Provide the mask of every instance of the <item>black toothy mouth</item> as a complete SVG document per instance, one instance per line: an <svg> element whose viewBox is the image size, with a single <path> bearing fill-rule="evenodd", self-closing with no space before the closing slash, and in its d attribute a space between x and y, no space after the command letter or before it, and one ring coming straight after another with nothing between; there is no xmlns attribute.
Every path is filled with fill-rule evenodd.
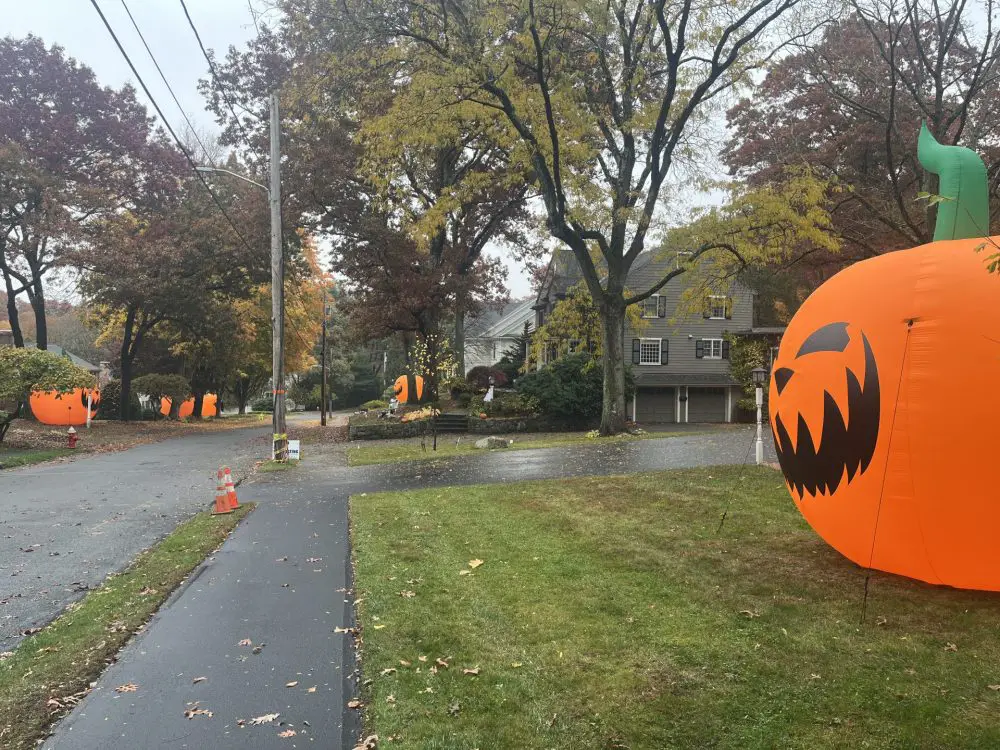
<svg viewBox="0 0 1000 750"><path fill-rule="evenodd" d="M781 468L788 483L802 499L806 491L815 496L835 493L846 473L848 483L858 474L866 471L873 457L879 433L880 417L880 387L876 361L867 337L861 333L865 356L864 387L852 370L846 368L848 413L846 421L840 407L829 391L824 390L823 424L818 449L804 417L798 414L796 446L792 445L789 433L781 418L779 402L773 425L774 441ZM799 356L819 351L845 351L847 342L845 323L826 326L810 336L799 352ZM774 372L779 395L795 372L786 367ZM837 347L810 348L807 344L817 338L830 338L836 338ZM842 331L845 338L837 336L838 331Z"/></svg>

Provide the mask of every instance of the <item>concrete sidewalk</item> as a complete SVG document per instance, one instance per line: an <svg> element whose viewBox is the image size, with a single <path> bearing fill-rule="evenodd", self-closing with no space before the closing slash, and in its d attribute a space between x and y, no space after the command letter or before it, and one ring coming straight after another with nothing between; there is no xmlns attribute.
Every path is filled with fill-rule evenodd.
<svg viewBox="0 0 1000 750"><path fill-rule="evenodd" d="M260 503L228 540L163 607L143 633L133 640L101 677L97 688L61 723L44 747L54 750L135 750L139 748L288 748L317 747L332 750L355 747L359 727L345 725L345 706L354 667L352 638L333 629L352 625L347 495L306 464L294 470L263 476L240 488L240 500ZM252 719L270 714L280 714L270 722L251 725ZM115 693L116 685L137 684L136 692ZM213 712L186 718L185 711L194 708ZM239 645L246 638L253 646Z"/></svg>

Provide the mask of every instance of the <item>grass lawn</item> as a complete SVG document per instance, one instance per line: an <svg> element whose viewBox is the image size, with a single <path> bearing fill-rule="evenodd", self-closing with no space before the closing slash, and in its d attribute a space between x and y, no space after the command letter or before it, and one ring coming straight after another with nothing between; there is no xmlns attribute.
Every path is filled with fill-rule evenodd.
<svg viewBox="0 0 1000 750"><path fill-rule="evenodd" d="M387 445L380 441L373 441L369 444L352 446L347 449L348 466L357 466L446 457L477 452L473 446L475 441L487 435L470 435L439 434L436 452L431 450L432 440L428 435L425 448L421 446L420 438L410 439L407 443L397 442ZM582 443L591 444L663 438L695 434L692 430L677 433L665 432L645 433L638 435L623 434L612 437L588 438L586 432L525 434L506 435L502 436L514 440L513 450L557 447Z"/></svg>
<svg viewBox="0 0 1000 750"><path fill-rule="evenodd" d="M0 446L0 470L8 469L30 465L52 460L64 456L70 455L74 452L67 448L19 450L9 451Z"/></svg>
<svg viewBox="0 0 1000 750"><path fill-rule="evenodd" d="M1000 596L936 588L888 575L873 575L865 625L859 625L865 573L825 545L798 515L776 471L747 468L737 486L738 467L627 476L428 490L354 497L351 502L364 669L366 730L399 749L646 748L1000 748ZM722 533L716 533L720 516L733 491L737 491Z"/></svg>
<svg viewBox="0 0 1000 750"><path fill-rule="evenodd" d="M229 515L215 517L202 512L180 526L160 543L140 556L127 570L113 576L41 631L24 639L13 653L0 654L0 746L6 750L31 750L60 716L72 708L87 692L89 683L97 678L106 664L159 607L173 590L217 547L254 506L248 502Z"/></svg>

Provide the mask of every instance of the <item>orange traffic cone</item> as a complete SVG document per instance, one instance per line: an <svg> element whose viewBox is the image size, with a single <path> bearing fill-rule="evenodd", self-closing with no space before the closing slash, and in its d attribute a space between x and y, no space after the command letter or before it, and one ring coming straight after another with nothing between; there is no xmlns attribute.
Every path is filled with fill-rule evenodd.
<svg viewBox="0 0 1000 750"><path fill-rule="evenodd" d="M240 508L231 472L229 467L223 467L225 486L230 509L235 509Z"/></svg>
<svg viewBox="0 0 1000 750"><path fill-rule="evenodd" d="M214 509L212 512L213 515L227 514L234 510L230 507L230 503L224 480L224 473L222 467L218 471L218 478Z"/></svg>

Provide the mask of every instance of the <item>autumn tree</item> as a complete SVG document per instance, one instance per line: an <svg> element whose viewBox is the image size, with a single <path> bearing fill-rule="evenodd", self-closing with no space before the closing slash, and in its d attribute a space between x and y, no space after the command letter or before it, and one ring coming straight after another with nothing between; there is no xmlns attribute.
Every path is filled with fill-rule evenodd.
<svg viewBox="0 0 1000 750"><path fill-rule="evenodd" d="M288 148L286 211L304 223L327 233L334 242L334 270L346 276L362 311L373 311L355 318L358 328L375 321L367 333L374 339L391 329L415 339L441 335L444 320L452 321L457 351L462 354L465 313L474 311L499 288L499 265L487 261L482 254L489 243L504 239L526 248L520 228L528 186L521 176L524 166L514 163L491 118L479 117L474 106L463 110L442 106L435 118L412 119L425 113L434 90L425 85L425 73L385 48L375 48L353 41L351 22L339 6L287 0L277 29L264 28L245 52L231 50L222 68L221 85L238 98L241 110L263 114L265 94L280 81ZM232 145L245 143L244 134L249 128L251 143L259 143L265 134L249 119L238 123L221 100L218 89L206 83L212 105Z"/></svg>
<svg viewBox="0 0 1000 750"><path fill-rule="evenodd" d="M984 155L989 168L994 207L1000 203L1000 126L993 112L1000 89L1000 7L992 0L940 4L929 0L852 0L849 13L825 29L822 38L771 64L763 84L728 113L734 133L724 155L735 176L757 185L778 180L787 164L809 164L818 176L839 187L832 210L835 229L844 241L844 257L837 259L816 252L809 281L814 284L844 263L931 241L933 233L933 208L915 200L919 191L936 192L936 179L918 165L916 144L921 119L941 143L966 145Z"/></svg>
<svg viewBox="0 0 1000 750"><path fill-rule="evenodd" d="M17 301L22 294L29 300L35 321L36 346L47 348L46 305L46 281L68 265L68 254L85 241L85 227L97 217L109 214L170 187L180 168L180 154L165 143L128 85L118 91L100 86L90 69L67 57L59 46L47 48L39 37L29 36L23 39L0 38L0 270L7 298L7 311L17 346L24 346Z"/></svg>
<svg viewBox="0 0 1000 750"><path fill-rule="evenodd" d="M605 435L621 430L625 418L622 332L626 308L656 293L669 280L666 276L647 288L626 292L626 278L637 257L657 240L670 214L669 189L682 183L679 167L696 165L699 140L721 100L739 87L750 84L752 71L791 40L812 31L808 24L801 32L788 28L799 0L737 0L724 4L686 0L680 3L576 0L450 0L433 7L407 0L344 0L356 19L355 33L371 45L389 45L407 59L415 59L429 73L423 85L435 92L435 103L449 98L459 106L478 105L480 114L503 126L512 160L525 164L541 198L550 234L572 250L601 317L605 350L603 361L604 393L601 430ZM696 257L718 248L691 247Z"/></svg>

